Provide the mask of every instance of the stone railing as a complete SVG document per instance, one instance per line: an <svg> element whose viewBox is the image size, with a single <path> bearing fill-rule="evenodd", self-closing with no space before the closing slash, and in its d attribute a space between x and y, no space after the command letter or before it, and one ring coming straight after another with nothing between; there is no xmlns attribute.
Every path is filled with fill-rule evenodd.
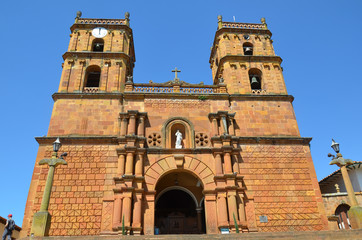
<svg viewBox="0 0 362 240"><path fill-rule="evenodd" d="M146 86L137 86L135 85L133 89L133 92L150 93L170 93L174 92L174 90L172 86L168 87L164 87Z"/></svg>
<svg viewBox="0 0 362 240"><path fill-rule="evenodd" d="M266 90L264 89L254 89L256 90L252 90L252 94L257 95L263 95L268 94Z"/></svg>
<svg viewBox="0 0 362 240"><path fill-rule="evenodd" d="M84 93L97 93L99 90L99 88L97 87L84 87L83 90Z"/></svg>
<svg viewBox="0 0 362 240"><path fill-rule="evenodd" d="M222 27L225 28L233 28L250 29L266 29L265 25L263 24L245 23L227 22L222 22Z"/></svg>
<svg viewBox="0 0 362 240"><path fill-rule="evenodd" d="M101 24L118 25L125 25L125 19L96 19L84 18L80 18L77 23L84 24Z"/></svg>
<svg viewBox="0 0 362 240"><path fill-rule="evenodd" d="M207 87L180 87L180 92L183 93L193 93L198 94L198 93L202 94L207 93L216 93L217 88Z"/></svg>
<svg viewBox="0 0 362 240"><path fill-rule="evenodd" d="M176 93L197 94L206 94L221 93L225 93L226 91L226 87L224 84L216 85L197 85L199 84L183 86L181 85L162 86L162 84L158 85L138 84L127 84L126 82L126 91L129 91L141 93Z"/></svg>

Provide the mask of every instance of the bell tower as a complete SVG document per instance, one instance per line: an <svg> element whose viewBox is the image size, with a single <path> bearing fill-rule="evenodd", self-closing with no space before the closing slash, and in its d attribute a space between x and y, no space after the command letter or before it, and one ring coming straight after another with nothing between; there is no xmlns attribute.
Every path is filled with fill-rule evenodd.
<svg viewBox="0 0 362 240"><path fill-rule="evenodd" d="M125 89L125 83L128 81L132 82L135 57L132 29L130 27L130 14L127 12L124 19L103 19L81 18L81 12L77 12L74 24L70 28L71 31L68 51L62 55L64 60L62 74L58 92L52 95L55 102L48 132L48 136L68 136L103 135L114 136L118 134L118 114L122 106L122 95Z"/></svg>
<svg viewBox="0 0 362 240"><path fill-rule="evenodd" d="M135 59L134 47L132 31L130 27L130 14L127 12L124 19L99 19L81 18L81 12L79 11L75 19L75 23L71 26L71 32L68 50L63 56L64 62L62 75L59 87L59 92L64 93L94 93L98 92L102 93L123 92L127 76L132 76Z"/></svg>
<svg viewBox="0 0 362 240"><path fill-rule="evenodd" d="M211 49L210 64L214 84L218 84L223 81L226 85L229 94L259 94L264 95L268 94L287 95L287 92L283 78L281 65L282 59L278 56L276 56L274 51L271 38L272 34L268 29L264 18L261 19L261 24L248 23L222 22L222 16L218 16L218 29L216 32L213 45Z"/></svg>

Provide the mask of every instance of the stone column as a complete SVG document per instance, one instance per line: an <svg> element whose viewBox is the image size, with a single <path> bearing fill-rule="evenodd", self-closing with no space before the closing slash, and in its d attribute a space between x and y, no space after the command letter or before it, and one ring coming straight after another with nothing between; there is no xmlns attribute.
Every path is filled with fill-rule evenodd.
<svg viewBox="0 0 362 240"><path fill-rule="evenodd" d="M136 115L132 115L134 114L130 115L129 123L128 128L128 135L133 135L135 134L136 126Z"/></svg>
<svg viewBox="0 0 362 240"><path fill-rule="evenodd" d="M223 174L223 170L222 163L221 153L216 153L215 156L215 169L216 175L221 175Z"/></svg>
<svg viewBox="0 0 362 240"><path fill-rule="evenodd" d="M135 171L135 175L138 176L143 176L143 153L140 153L136 155Z"/></svg>
<svg viewBox="0 0 362 240"><path fill-rule="evenodd" d="M239 173L239 165L237 157L237 155L233 154L231 156L232 164L232 168L234 173L237 172L235 173Z"/></svg>
<svg viewBox="0 0 362 240"><path fill-rule="evenodd" d="M66 62L69 64L64 64L63 71L62 70L62 75L59 87L59 92L67 92L71 76L72 71L74 64L75 63L73 59L68 59Z"/></svg>
<svg viewBox="0 0 362 240"><path fill-rule="evenodd" d="M118 157L118 165L117 170L117 174L120 178L123 174L124 176L125 170L125 156L124 154L120 154Z"/></svg>
<svg viewBox="0 0 362 240"><path fill-rule="evenodd" d="M211 125L212 129L212 136L216 136L219 135L219 132L217 120L218 115L214 113L210 113L208 116L212 123L211 122L212 126Z"/></svg>
<svg viewBox="0 0 362 240"><path fill-rule="evenodd" d="M228 226L227 208L226 198L225 193L218 193L217 200L218 224L219 227Z"/></svg>
<svg viewBox="0 0 362 240"><path fill-rule="evenodd" d="M199 233L203 232L202 231L202 208L196 208L197 215L198 229Z"/></svg>
<svg viewBox="0 0 362 240"><path fill-rule="evenodd" d="M230 152L225 152L224 155L224 163L225 169L224 173L232 173L232 169L231 158Z"/></svg>
<svg viewBox="0 0 362 240"><path fill-rule="evenodd" d="M142 116L139 117L138 132L137 130L138 135L144 137L145 133L144 134L145 128L145 116L140 115Z"/></svg>
<svg viewBox="0 0 362 240"><path fill-rule="evenodd" d="M79 67L80 67L76 81L76 83L74 87L73 91L83 92L84 84L86 80L84 77L84 72L85 68L86 60L82 59L84 60L79 60Z"/></svg>
<svg viewBox="0 0 362 240"><path fill-rule="evenodd" d="M234 123L234 119L233 118L229 118L229 124L230 122L229 129L229 134L234 136L235 134Z"/></svg>
<svg viewBox="0 0 362 240"><path fill-rule="evenodd" d="M73 51L77 51L78 38L79 34L78 30L74 30L72 34L71 33L72 40L71 42L73 42L69 45L68 52Z"/></svg>
<svg viewBox="0 0 362 240"><path fill-rule="evenodd" d="M226 134L228 134L228 130L227 125L226 116L221 116L221 121L220 123L222 126L224 136Z"/></svg>
<svg viewBox="0 0 362 240"><path fill-rule="evenodd" d="M244 197L244 195L243 194L239 194L239 201L240 199L239 208L239 217L240 221L244 224L246 224L245 206Z"/></svg>
<svg viewBox="0 0 362 240"><path fill-rule="evenodd" d="M34 234L35 237L40 236L47 236L50 228L51 216L48 210L52 187L55 167L59 165L65 165L68 163L62 158L57 158L57 153L53 151L53 155L51 159L42 159L39 163L39 165L49 164L49 169L44 191L42 200L40 210L34 214L33 219L31 230L30 234Z"/></svg>
<svg viewBox="0 0 362 240"><path fill-rule="evenodd" d="M213 118L212 120L213 132L214 137L215 136L219 135L219 130L217 120L217 118Z"/></svg>
<svg viewBox="0 0 362 240"><path fill-rule="evenodd" d="M119 228L117 227L121 226L122 216L122 197L118 194L116 195L115 196L114 204L113 215L113 228Z"/></svg>
<svg viewBox="0 0 362 240"><path fill-rule="evenodd" d="M238 220L238 214L236 198L234 191L233 193L228 193L228 205L229 221L231 225L234 225L234 220L233 215L235 215L235 218L237 222Z"/></svg>
<svg viewBox="0 0 362 240"><path fill-rule="evenodd" d="M134 153L132 152L127 152L126 167L126 173L124 174L129 175L133 175L133 167L134 159L133 161L134 155Z"/></svg>
<svg viewBox="0 0 362 240"><path fill-rule="evenodd" d="M128 126L127 127L128 123L127 125L127 119L124 115L121 120L121 127L120 134L121 136L125 136L127 134L127 130Z"/></svg>
<svg viewBox="0 0 362 240"><path fill-rule="evenodd" d="M358 203L354 192L353 187L350 180L346 166L347 165L343 165L342 167L341 165L341 171L342 175L345 185L348 195L349 199L351 203L351 207L356 206L358 206Z"/></svg>
<svg viewBox="0 0 362 240"><path fill-rule="evenodd" d="M122 62L120 61L116 61L118 62L115 62L118 67L117 70L118 68L118 72L115 80L116 84L116 89L114 90L118 91L121 91L120 82L121 81L120 78L121 70L122 66Z"/></svg>
<svg viewBox="0 0 362 240"><path fill-rule="evenodd" d="M147 207L145 208L144 221L144 234L147 235L154 235L154 221L155 215L154 217L155 211L155 192L147 192L145 195L145 199L147 203Z"/></svg>
<svg viewBox="0 0 362 240"><path fill-rule="evenodd" d="M142 192L136 192L134 196L134 209L133 222L132 227L139 228L141 227L142 213Z"/></svg>
<svg viewBox="0 0 362 240"><path fill-rule="evenodd" d="M125 192L124 195L122 207L122 210L124 218L124 223L125 227L129 227L131 226L130 219L131 221L132 207L132 192Z"/></svg>

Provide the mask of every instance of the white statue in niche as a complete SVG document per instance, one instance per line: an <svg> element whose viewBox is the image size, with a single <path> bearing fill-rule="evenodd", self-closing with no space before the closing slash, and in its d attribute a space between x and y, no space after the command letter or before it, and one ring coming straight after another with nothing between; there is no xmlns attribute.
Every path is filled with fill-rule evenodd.
<svg viewBox="0 0 362 240"><path fill-rule="evenodd" d="M182 147L182 134L178 129L175 135L176 137L175 148L177 149L181 149Z"/></svg>

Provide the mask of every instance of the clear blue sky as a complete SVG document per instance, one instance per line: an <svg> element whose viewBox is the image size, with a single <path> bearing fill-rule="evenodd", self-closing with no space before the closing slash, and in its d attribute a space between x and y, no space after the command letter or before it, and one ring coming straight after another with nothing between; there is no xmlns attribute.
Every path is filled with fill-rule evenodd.
<svg viewBox="0 0 362 240"><path fill-rule="evenodd" d="M246 22L259 23L261 17L265 17L269 28L273 32L274 47L277 54L283 58L284 75L289 95L295 96L294 107L302 137L313 137L311 148L318 179L321 179L337 169L337 167L328 165L327 153L333 151L330 147L332 137L341 144L341 153L346 157L356 161L361 161L362 110L360 94L362 90L361 64L362 48L362 1L212 1L88 1L4 1L0 10L1 57L0 62L2 88L0 96L1 108L0 128L2 135L0 147L1 190L0 201L0 216L6 217L9 213L13 214L16 222L21 225L30 182L38 147L34 137L46 135L53 105L51 95L57 91L61 74L62 55L68 48L70 29L77 11L82 10L84 18L124 18L124 12L129 11L131 15L131 26L134 32L136 59L134 74L134 82L164 82L173 79L171 71L176 65L182 71L179 75L182 80L189 82L211 84L212 80L208 60L212 43L217 26L217 15L222 14L224 21L233 21L234 15L237 22Z"/></svg>

